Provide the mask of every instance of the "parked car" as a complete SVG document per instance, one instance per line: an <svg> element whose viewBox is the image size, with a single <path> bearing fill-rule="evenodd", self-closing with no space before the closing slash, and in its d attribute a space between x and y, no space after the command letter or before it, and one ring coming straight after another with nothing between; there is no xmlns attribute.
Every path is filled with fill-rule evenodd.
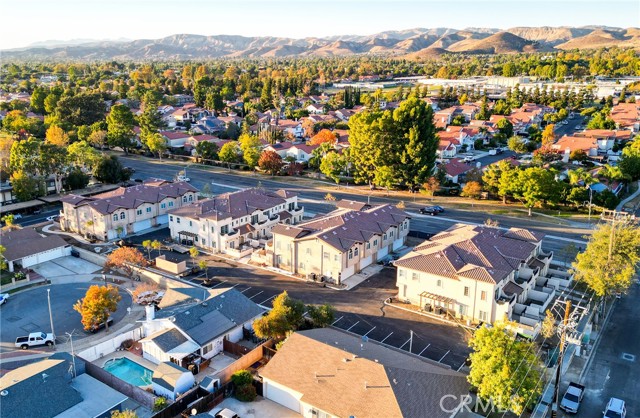
<svg viewBox="0 0 640 418"><path fill-rule="evenodd" d="M0 294L0 305L2 305L6 303L10 297L8 293L2 293L4 294Z"/></svg>
<svg viewBox="0 0 640 418"><path fill-rule="evenodd" d="M15 346L25 350L31 347L41 345L45 345L50 346L54 344L55 338L51 333L47 334L43 332L34 332L26 336L21 336L16 339Z"/></svg>
<svg viewBox="0 0 640 418"><path fill-rule="evenodd" d="M233 411L227 408L225 408L215 413L215 418L239 418L239 415Z"/></svg>
<svg viewBox="0 0 640 418"><path fill-rule="evenodd" d="M431 206L428 207L420 208L419 211L420 214L427 214L433 216L437 215L439 212L438 210Z"/></svg>
<svg viewBox="0 0 640 418"><path fill-rule="evenodd" d="M124 169L132 173L134 173L137 171L134 168L130 167L124 167Z"/></svg>
<svg viewBox="0 0 640 418"><path fill-rule="evenodd" d="M59 215L51 215L46 218L47 221L55 222L59 222Z"/></svg>
<svg viewBox="0 0 640 418"><path fill-rule="evenodd" d="M183 175L177 175L175 179L176 182L190 182L190 178L187 177Z"/></svg>
<svg viewBox="0 0 640 418"><path fill-rule="evenodd" d="M435 205L437 206L432 206L432 208L436 210L439 213L443 213L445 211L443 207L439 206Z"/></svg>
<svg viewBox="0 0 640 418"><path fill-rule="evenodd" d="M463 160L465 163L469 163L474 161L475 159L475 157L473 156L465 156Z"/></svg>
<svg viewBox="0 0 640 418"><path fill-rule="evenodd" d="M608 403L605 410L603 412L603 418L626 418L626 408L625 401L617 398L611 398Z"/></svg>
<svg viewBox="0 0 640 418"><path fill-rule="evenodd" d="M113 318L108 318L105 322L98 324L95 325L88 330L88 332L93 333L95 333L104 328L108 325L109 327L112 326L113 322Z"/></svg>
<svg viewBox="0 0 640 418"><path fill-rule="evenodd" d="M23 218L21 217L23 216L19 213L13 213L15 214L11 214L13 215L13 219L15 220Z"/></svg>
<svg viewBox="0 0 640 418"><path fill-rule="evenodd" d="M565 412L574 414L577 413L584 395L585 386L578 384L574 382L570 382L569 386L566 391L561 401L560 406Z"/></svg>

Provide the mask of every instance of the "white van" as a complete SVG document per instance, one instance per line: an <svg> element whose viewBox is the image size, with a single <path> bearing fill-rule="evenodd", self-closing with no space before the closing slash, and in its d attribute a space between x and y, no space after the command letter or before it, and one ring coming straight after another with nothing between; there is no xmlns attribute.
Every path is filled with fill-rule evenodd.
<svg viewBox="0 0 640 418"><path fill-rule="evenodd" d="M603 412L603 418L626 418L626 406L624 401L620 399L616 398L611 398L608 403L606 408Z"/></svg>

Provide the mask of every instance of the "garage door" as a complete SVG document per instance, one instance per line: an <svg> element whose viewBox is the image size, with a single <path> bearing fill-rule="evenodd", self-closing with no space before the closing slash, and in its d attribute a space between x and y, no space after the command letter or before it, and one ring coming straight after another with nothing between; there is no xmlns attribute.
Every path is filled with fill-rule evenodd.
<svg viewBox="0 0 640 418"><path fill-rule="evenodd" d="M300 412L300 404L298 399L294 395L278 386L276 386L272 381L265 380L264 396L269 399L298 413Z"/></svg>
<svg viewBox="0 0 640 418"><path fill-rule="evenodd" d="M386 246L384 247L378 251L378 255L377 256L378 260L379 260L387 255L388 255L388 246Z"/></svg>
<svg viewBox="0 0 640 418"><path fill-rule="evenodd" d="M343 270L341 276L341 280L343 280L353 275L354 273L354 265Z"/></svg>
<svg viewBox="0 0 640 418"><path fill-rule="evenodd" d="M168 219L168 214L164 214L166 215L161 215L157 217L157 223L161 225L166 224L168 224L169 220Z"/></svg>
<svg viewBox="0 0 640 418"><path fill-rule="evenodd" d="M403 246L403 239L400 238L400 239L395 240L393 244L393 250L397 250L399 248Z"/></svg>
<svg viewBox="0 0 640 418"><path fill-rule="evenodd" d="M139 221L134 223L133 226L133 231L134 233L147 229L151 228L151 219L146 219L148 220Z"/></svg>
<svg viewBox="0 0 640 418"><path fill-rule="evenodd" d="M114 230L108 230L107 233L107 238L108 240L112 240L117 238L117 232Z"/></svg>
<svg viewBox="0 0 640 418"><path fill-rule="evenodd" d="M363 269L368 266L372 263L372 255L369 256L361 260L360 265L360 269Z"/></svg>
<svg viewBox="0 0 640 418"><path fill-rule="evenodd" d="M21 263L24 268L32 266L41 263L63 257L67 255L65 251L65 247L62 247L47 251L46 251L29 256L23 258ZM70 252L70 249L66 252Z"/></svg>

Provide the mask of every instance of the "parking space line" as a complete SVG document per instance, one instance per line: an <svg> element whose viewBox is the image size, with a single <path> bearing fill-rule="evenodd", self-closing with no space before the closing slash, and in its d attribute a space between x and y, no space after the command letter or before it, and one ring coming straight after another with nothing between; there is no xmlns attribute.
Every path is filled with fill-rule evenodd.
<svg viewBox="0 0 640 418"><path fill-rule="evenodd" d="M237 286L241 284L239 283L237 283L232 286L231 287L231 288L235 288Z"/></svg>
<svg viewBox="0 0 640 418"><path fill-rule="evenodd" d="M450 353L450 350L446 352L439 361L441 363L444 358Z"/></svg>
<svg viewBox="0 0 640 418"><path fill-rule="evenodd" d="M333 326L334 325L343 318L345 317L343 316L342 316L336 320L331 324Z"/></svg>
<svg viewBox="0 0 640 418"><path fill-rule="evenodd" d="M390 334L385 337L382 341L379 341L382 343L387 339L394 333L392 331Z"/></svg>
<svg viewBox="0 0 640 418"><path fill-rule="evenodd" d="M248 298L251 299L252 299L262 293L264 292L262 291L260 291L254 295Z"/></svg>
<svg viewBox="0 0 640 418"><path fill-rule="evenodd" d="M465 364L465 362L463 362L457 370L459 373L460 371L463 367Z"/></svg>
<svg viewBox="0 0 640 418"><path fill-rule="evenodd" d="M213 288L215 288L227 282L227 280L226 280L224 281L223 281L212 287Z"/></svg>
<svg viewBox="0 0 640 418"><path fill-rule="evenodd" d="M398 348L403 349L404 346L410 342L412 338L410 337L403 345Z"/></svg>
<svg viewBox="0 0 640 418"><path fill-rule="evenodd" d="M249 287L248 287L245 289L239 292L243 293L252 288L251 286Z"/></svg>
<svg viewBox="0 0 640 418"><path fill-rule="evenodd" d="M375 326L365 334L362 336L364 337L366 336L374 330L376 329L376 326Z"/></svg>
<svg viewBox="0 0 640 418"><path fill-rule="evenodd" d="M266 301L267 302L272 299L276 297L276 295L274 295L265 300L260 303L259 304L259 305L263 305Z"/></svg>
<svg viewBox="0 0 640 418"><path fill-rule="evenodd" d="M352 325L352 326L347 329L347 331L349 331L359 323L361 321L357 321L357 322Z"/></svg>
<svg viewBox="0 0 640 418"><path fill-rule="evenodd" d="M428 349L430 345L430 342L418 355L421 356L424 351L426 351L427 347Z"/></svg>

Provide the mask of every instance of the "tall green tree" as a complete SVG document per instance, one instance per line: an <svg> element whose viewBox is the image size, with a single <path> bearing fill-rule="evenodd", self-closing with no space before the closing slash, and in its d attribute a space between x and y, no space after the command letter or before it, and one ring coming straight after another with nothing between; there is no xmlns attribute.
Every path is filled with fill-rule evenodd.
<svg viewBox="0 0 640 418"><path fill-rule="evenodd" d="M558 182L555 178L556 173L546 169L538 167L533 167L518 171L516 191L512 195L521 201L528 209L529 216L531 216L532 208L540 203L545 203L549 202L556 203L560 200L560 186Z"/></svg>
<svg viewBox="0 0 640 418"><path fill-rule="evenodd" d="M124 169L117 156L104 156L96 165L94 169L94 176L100 181L105 183L116 184L128 180L130 176L130 171Z"/></svg>
<svg viewBox="0 0 640 418"><path fill-rule="evenodd" d="M127 106L119 104L112 107L107 119L107 137L109 145L116 147L122 147L126 154L133 145L134 131L133 132L134 122L134 115Z"/></svg>
<svg viewBox="0 0 640 418"><path fill-rule="evenodd" d="M505 324L498 322L491 327L481 326L475 333L469 344L473 351L470 355L471 364L468 379L469 383L477 389L478 396L486 401L491 400L497 407L510 410L517 415L522 414L527 407L534 404L541 392L543 386L539 383L542 372L542 364L535 354L537 350L533 347L531 342L517 340L515 333L507 329Z"/></svg>
<svg viewBox="0 0 640 418"><path fill-rule="evenodd" d="M298 329L304 320L305 307L303 303L289 297L285 290L273 300L273 309L265 316L254 321L253 326L257 336L260 338L265 338L284 337Z"/></svg>
<svg viewBox="0 0 640 418"><path fill-rule="evenodd" d="M45 113L45 100L48 94L48 90L46 88L38 86L34 90L31 95L30 101L30 105L31 109L34 113L41 114L41 115Z"/></svg>
<svg viewBox="0 0 640 418"><path fill-rule="evenodd" d="M239 161L240 157L240 148L236 142L228 142L221 147L218 157L222 162L231 163L235 163Z"/></svg>
<svg viewBox="0 0 640 418"><path fill-rule="evenodd" d="M640 229L631 223L622 223L618 222L613 224L602 224L598 226L591 236L585 250L576 256L576 260L573 264L573 269L576 280L586 283L595 293L599 297L607 297L619 293L625 293L632 284L640 261Z"/></svg>
<svg viewBox="0 0 640 418"><path fill-rule="evenodd" d="M159 103L160 103L158 95L151 91L149 91L144 94L142 101L143 113L139 116L138 121L140 128L140 137L142 142L147 146L147 139L152 135L157 133L167 126L158 110Z"/></svg>
<svg viewBox="0 0 640 418"><path fill-rule="evenodd" d="M257 136L245 133L240 136L238 141L242 152L242 157L246 164L253 168L258 165L259 160L261 155L261 143Z"/></svg>
<svg viewBox="0 0 640 418"><path fill-rule="evenodd" d="M100 93L81 93L76 95L63 96L56 104L55 110L55 114L62 125L66 128L70 128L83 125L90 125L104 119L105 103Z"/></svg>
<svg viewBox="0 0 640 418"><path fill-rule="evenodd" d="M202 159L207 160L218 160L218 148L216 144L212 142L208 141L200 141L196 146L196 152Z"/></svg>
<svg viewBox="0 0 640 418"><path fill-rule="evenodd" d="M334 180L338 185L340 181L340 177L346 166L346 161L341 155L336 152L329 152L321 161L320 167L320 171L329 178Z"/></svg>
<svg viewBox="0 0 640 418"><path fill-rule="evenodd" d="M162 160L162 154L167 150L168 146L165 138L161 134L156 132L157 133L149 134L146 138L146 145L151 153L158 154L159 159Z"/></svg>

